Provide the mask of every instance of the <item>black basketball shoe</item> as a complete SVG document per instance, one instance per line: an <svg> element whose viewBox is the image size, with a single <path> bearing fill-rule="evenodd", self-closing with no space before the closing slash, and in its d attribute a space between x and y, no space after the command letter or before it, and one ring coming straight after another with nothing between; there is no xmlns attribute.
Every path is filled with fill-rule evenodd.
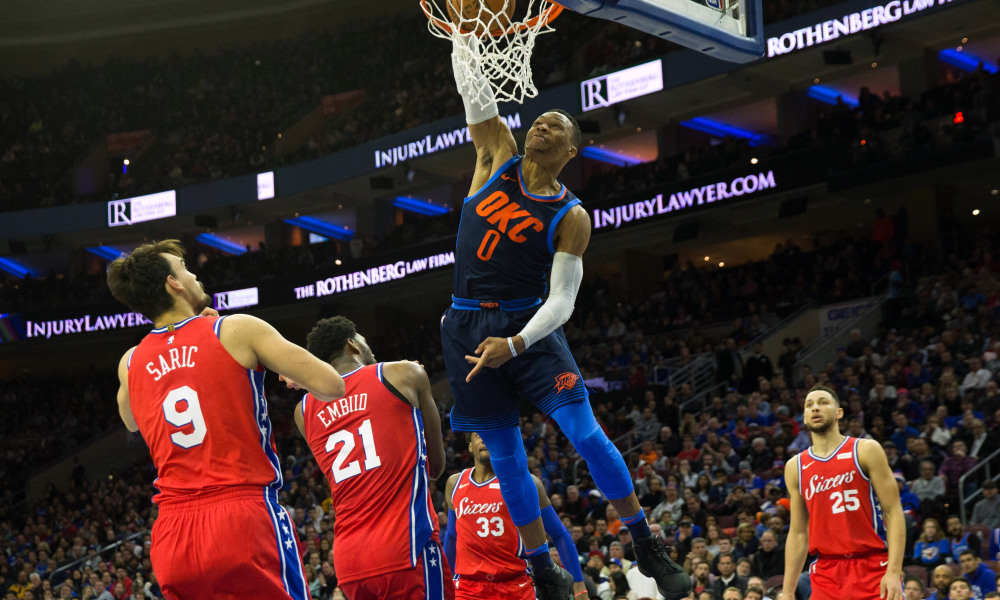
<svg viewBox="0 0 1000 600"><path fill-rule="evenodd" d="M573 581L572 577L568 572L554 564L551 567L533 574L532 578L538 600L571 600L573 593Z"/></svg>
<svg viewBox="0 0 1000 600"><path fill-rule="evenodd" d="M689 596L692 586L690 577L684 569L670 558L667 548L657 536L651 536L646 538L634 540L633 547L637 558L636 563L641 573L655 581L659 592L668 600L680 600Z"/></svg>

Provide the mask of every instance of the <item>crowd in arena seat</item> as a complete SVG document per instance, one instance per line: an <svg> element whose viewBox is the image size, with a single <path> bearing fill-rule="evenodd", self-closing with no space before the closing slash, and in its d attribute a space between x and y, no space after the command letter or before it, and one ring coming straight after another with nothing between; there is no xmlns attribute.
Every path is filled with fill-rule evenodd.
<svg viewBox="0 0 1000 600"><path fill-rule="evenodd" d="M841 431L881 442L897 479L906 518L908 584L944 589L960 573L984 594L995 588L995 566L1000 557L1000 498L993 484L976 477L966 493L983 488L963 523L958 506L960 476L1000 448L1000 389L997 384L1000 354L1000 238L985 230L944 254L944 262L926 274L915 273L898 303L871 337L856 332L828 363L767 369L757 380L738 381L701 411L678 414L676 401L683 393L667 384L637 387L643 394L592 394L591 403L600 424L613 439L625 434L626 455L640 500L656 533L669 542L675 557L691 574L699 599L716 599L730 584L741 589L741 597L769 596L784 568L783 545L789 522L782 466L785 460L810 444L801 419L803 394L817 382L835 388L845 411ZM87 478L84 465L78 465L69 491L51 488L30 512L9 503L0 506L0 547L8 559L0 567L0 589L18 598L68 597L99 597L105 588L113 599L157 597L158 589L148 561L147 530L156 516L149 502L153 472L146 462L110 479ZM557 426L542 414L529 412L522 419L522 433L531 469L541 479L572 535L595 598L625 597L628 589L642 593L649 584L634 567L628 531L597 489ZM331 528L327 483L305 445L293 432L291 412L296 396L272 380L268 393L279 451L284 458L285 485L279 497L297 523L313 598L335 598L336 576L330 560ZM95 376L89 384L78 384L79 401L66 391L58 414L93 414L93 407L113 406L109 382ZM465 438L445 428L447 474L472 464ZM57 393L63 382L54 382L52 390L5 386L5 401L13 403L29 394ZM115 540L123 544L50 577L50 573ZM38 410L32 418L16 420L24 430L52 428ZM412 356L404 345L385 349L374 335L372 343L382 356ZM94 431L116 422L110 410L88 424ZM444 519L442 488L435 486L430 493ZM623 329L612 315L602 337ZM818 264L833 264L837 256L820 254Z"/></svg>
<svg viewBox="0 0 1000 600"><path fill-rule="evenodd" d="M72 62L45 76L0 79L0 211L147 193L254 171L324 154L461 112L458 96L452 92L448 44L429 37L424 17L415 9L412 14L365 20L352 20L345 26L286 39L141 61L113 57L97 67ZM535 55L536 81L544 87L595 74L676 48L673 44L606 21L567 14L559 19L556 33L540 37ZM72 168L109 134L144 130L152 132L156 149L137 160L124 173L114 166L102 188L76 190ZM301 150L279 154L274 151L281 132L318 106L322 96L364 89L365 101L361 107L330 118L324 135L314 136ZM766 22L777 21L833 2L767 3ZM379 35L389 29L394 36Z"/></svg>
<svg viewBox="0 0 1000 600"><path fill-rule="evenodd" d="M790 141L785 151L819 145L842 150L829 155L836 157L834 174L855 168L865 168L983 138L986 125L1000 117L1000 75L979 71L929 89L918 101L885 94L881 97L862 89L857 108L841 103L819 113L815 123ZM367 237L346 243L332 241L308 246L252 249L245 256L233 257L207 247L199 247L198 267L203 280L219 290L242 279L264 280L304 272L314 268L333 270L337 259L344 263L450 235L458 227L456 212L433 218L410 218L379 239ZM749 156L747 142L728 137L721 144L692 147L683 153L647 164L594 173L577 193L583 199L605 199L624 193L633 193L664 183L736 164ZM0 281L0 304L6 312L113 303L100 274L91 273L58 274L37 278L18 279L6 274ZM706 307L685 306L687 316L696 308L703 313ZM964 115L960 123L953 122L957 113ZM843 276L842 284L857 283ZM815 282L806 282L808 288L816 287ZM901 228L906 219L896 219Z"/></svg>

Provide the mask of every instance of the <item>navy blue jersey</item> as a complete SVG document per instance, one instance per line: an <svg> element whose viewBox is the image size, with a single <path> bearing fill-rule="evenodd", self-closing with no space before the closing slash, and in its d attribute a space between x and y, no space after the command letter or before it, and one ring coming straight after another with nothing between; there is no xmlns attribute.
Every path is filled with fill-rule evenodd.
<svg viewBox="0 0 1000 600"><path fill-rule="evenodd" d="M547 288L547 276L555 251L553 240L558 223L569 209L581 202L563 185L556 196L537 196L528 193L521 181L521 156L514 156L498 170L482 188L464 201L456 244L453 294L459 298L482 300L511 300L544 296Z"/></svg>

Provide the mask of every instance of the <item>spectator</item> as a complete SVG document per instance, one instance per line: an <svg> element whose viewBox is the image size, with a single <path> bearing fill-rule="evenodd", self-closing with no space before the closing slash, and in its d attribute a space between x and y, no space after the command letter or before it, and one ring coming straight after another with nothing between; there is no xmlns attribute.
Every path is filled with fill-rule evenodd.
<svg viewBox="0 0 1000 600"><path fill-rule="evenodd" d="M718 571L718 577L716 577L711 587L713 594L717 597L721 598L726 588L734 587L742 591L746 590L748 578L740 576L736 572L736 565L735 560L731 553L726 553L720 553L716 558L716 564Z"/></svg>
<svg viewBox="0 0 1000 600"><path fill-rule="evenodd" d="M985 525L991 529L1000 528L1000 496L998 496L998 485L996 481L992 480L986 480L981 486L983 499L978 501L974 506L970 524L975 525Z"/></svg>
<svg viewBox="0 0 1000 600"><path fill-rule="evenodd" d="M950 586L955 577L955 573L949 565L940 565L934 568L931 579L933 593L929 596L929 600L948 600L949 594Z"/></svg>
<svg viewBox="0 0 1000 600"><path fill-rule="evenodd" d="M920 463L920 477L910 483L910 488L920 501L923 514L937 514L942 509L946 490L944 478L935 474L936 468L933 462L929 460L925 460Z"/></svg>
<svg viewBox="0 0 1000 600"><path fill-rule="evenodd" d="M784 572L784 556L783 549L778 547L777 535L772 530L765 530L760 537L760 545L758 550L753 555L751 570L752 575L758 576L765 580L775 575L778 575Z"/></svg>
<svg viewBox="0 0 1000 600"><path fill-rule="evenodd" d="M770 380L774 374L773 366L770 359L763 352L762 344L759 342L754 342L751 354L746 361L742 383L740 388L745 394L757 388L757 383L760 377Z"/></svg>
<svg viewBox="0 0 1000 600"><path fill-rule="evenodd" d="M974 589L971 582L965 578L954 578L949 587L949 593L948 598L951 600L981 600L982 596L976 597L974 593Z"/></svg>
<svg viewBox="0 0 1000 600"><path fill-rule="evenodd" d="M923 600L924 596L924 583L920 578L913 576L906 576L904 579L904 600Z"/></svg>
<svg viewBox="0 0 1000 600"><path fill-rule="evenodd" d="M756 535L755 529L751 523L741 523L737 528L737 535L735 543L735 549L745 557L752 557L760 546L760 541Z"/></svg>
<svg viewBox="0 0 1000 600"><path fill-rule="evenodd" d="M907 448L906 440L910 437L918 437L920 433L917 429L910 425L909 420L904 412L899 410L894 410L892 416L895 429L890 438L898 448Z"/></svg>
<svg viewBox="0 0 1000 600"><path fill-rule="evenodd" d="M952 557L955 562L960 562L962 551L971 550L978 556L980 552L980 542L978 536L969 533L966 529L958 515L952 515L948 517L946 524L947 532L950 543Z"/></svg>
<svg viewBox="0 0 1000 600"><path fill-rule="evenodd" d="M961 440L955 440L952 444L951 454L943 461L939 470L939 474L943 476L947 484L948 494L953 498L958 498L959 479L976 465L976 459L970 457L966 455L966 444ZM967 484L966 494L971 493L974 482L967 480Z"/></svg>
<svg viewBox="0 0 1000 600"><path fill-rule="evenodd" d="M698 558L691 569L692 590L697 596L706 591L712 592L712 586L716 577L710 573L710 566L709 562Z"/></svg>
<svg viewBox="0 0 1000 600"><path fill-rule="evenodd" d="M967 549L960 553L960 560L961 568L964 578L968 580L971 586L974 597L978 600L982 599L985 594L997 590L997 577L996 573L982 562L977 552Z"/></svg>
<svg viewBox="0 0 1000 600"><path fill-rule="evenodd" d="M1000 429L995 428L988 432L985 423L980 419L974 419L972 425L972 434L969 440L969 456L981 460L988 457L1000 448Z"/></svg>
<svg viewBox="0 0 1000 600"><path fill-rule="evenodd" d="M944 564L951 555L949 541L946 537L937 520L933 518L926 518L921 525L922 532L914 546L913 555L913 562L928 569Z"/></svg>
<svg viewBox="0 0 1000 600"><path fill-rule="evenodd" d="M960 392L963 397L972 392L984 392L988 383L992 377L992 373L987 369L982 366L982 360L978 357L973 357L968 360L969 370L965 376L960 387Z"/></svg>

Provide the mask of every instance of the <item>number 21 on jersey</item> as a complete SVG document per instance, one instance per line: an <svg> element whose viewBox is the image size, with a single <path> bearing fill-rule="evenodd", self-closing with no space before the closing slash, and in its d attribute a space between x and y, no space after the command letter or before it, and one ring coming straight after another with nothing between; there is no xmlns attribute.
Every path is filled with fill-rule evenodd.
<svg viewBox="0 0 1000 600"><path fill-rule="evenodd" d="M327 453L334 451L338 444L342 444L332 466L332 474L334 483L338 483L362 473L361 464L356 460L344 465L356 445L354 434L346 429L334 432L329 436L325 448ZM381 460L376 451L370 419L366 419L359 428L357 434L361 437L364 454L364 471L372 470L381 466Z"/></svg>

